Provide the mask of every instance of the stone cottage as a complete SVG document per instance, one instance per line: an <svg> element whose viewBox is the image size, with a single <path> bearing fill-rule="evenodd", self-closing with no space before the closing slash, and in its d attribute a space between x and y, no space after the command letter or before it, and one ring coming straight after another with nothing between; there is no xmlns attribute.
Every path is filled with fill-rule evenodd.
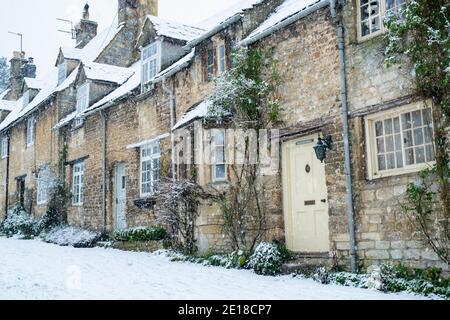
<svg viewBox="0 0 450 320"><path fill-rule="evenodd" d="M11 61L11 87L0 96L1 175L0 200L2 216L19 203L37 217L46 211L48 199L44 173L58 167L63 150L65 154L63 177L73 196L67 208L67 223L110 233L115 230L155 224L158 207L151 198L163 175L183 179L189 170L182 168L177 147L179 132L192 130L206 115L214 81L231 67L231 52L238 47L272 48L284 81L278 92L283 109L278 130L280 160L275 173L264 180L271 196L267 240L282 239L301 259L327 261L334 257L344 264L362 263L366 265L388 261L404 262L417 266L442 265L436 255L420 242L398 206L408 183L414 180L421 169L435 161L430 108L415 93L411 70L384 67L382 18L387 12L399 10L405 1L325 0L246 0L197 26L191 26L159 18L157 0L119 1L117 23L97 35L97 24L89 19L89 6L84 7L82 18L76 28L77 43L75 48L60 48L56 62L57 70L47 78L36 79L32 60L17 52ZM196 223L197 245L201 252L229 250L229 242L222 229L222 214L217 205L205 204L200 207L200 217ZM197 184L225 188L230 175L227 160L210 164L195 165ZM312 149L320 139L329 136L334 140L333 149L321 163ZM224 127L218 126L214 138L216 151L229 155ZM198 143L194 134L192 144Z"/></svg>

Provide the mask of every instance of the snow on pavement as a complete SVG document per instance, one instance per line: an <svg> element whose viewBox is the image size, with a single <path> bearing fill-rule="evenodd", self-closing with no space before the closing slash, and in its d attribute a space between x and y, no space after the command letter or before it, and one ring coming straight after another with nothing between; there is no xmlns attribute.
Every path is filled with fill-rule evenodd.
<svg viewBox="0 0 450 320"><path fill-rule="evenodd" d="M290 276L274 277L259 276L248 270L229 270L217 267L207 267L189 263L171 262L168 258L154 254L127 252L117 250L100 248L88 249L78 249L47 244L38 240L27 241L0 237L0 299L148 299L183 300L190 299L229 300L256 299L275 300L284 299L288 300L313 299L419 299L420 297L407 294L386 294L373 290L368 290L331 285L322 285L311 280L296 278Z"/></svg>

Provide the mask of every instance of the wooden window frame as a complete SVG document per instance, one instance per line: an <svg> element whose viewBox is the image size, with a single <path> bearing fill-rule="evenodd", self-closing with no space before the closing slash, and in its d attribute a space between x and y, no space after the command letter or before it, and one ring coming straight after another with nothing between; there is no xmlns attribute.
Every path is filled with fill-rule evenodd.
<svg viewBox="0 0 450 320"><path fill-rule="evenodd" d="M141 92L145 92L146 85L151 82L154 77L161 71L161 48L162 46L161 41L156 41L151 43L147 46L142 48L141 51ZM154 74L150 74L150 63L154 63L154 70L155 70ZM148 55L148 51L154 48L155 53ZM146 71L145 69L148 64L148 68Z"/></svg>
<svg viewBox="0 0 450 320"><path fill-rule="evenodd" d="M9 140L7 136L5 136L1 138L1 159L4 159L8 157L9 156L8 152L8 148Z"/></svg>
<svg viewBox="0 0 450 320"><path fill-rule="evenodd" d="M65 61L58 65L58 85L59 85L65 81L67 77L67 70L68 66L66 61Z"/></svg>
<svg viewBox="0 0 450 320"><path fill-rule="evenodd" d="M27 119L26 132L26 146L29 147L33 146L35 142L36 122L36 120L35 116L32 116Z"/></svg>
<svg viewBox="0 0 450 320"><path fill-rule="evenodd" d="M225 130L219 129L213 129L212 132L211 147L212 157L211 174L211 178L212 182L224 182L228 180L227 167L226 162L226 134ZM216 156L216 152L219 147L223 150L223 162L217 162ZM217 171L216 170L217 166L224 166L224 177L217 177L216 175ZM220 133L223 137L223 144L216 144L216 138Z"/></svg>
<svg viewBox="0 0 450 320"><path fill-rule="evenodd" d="M386 28L384 26L384 20L386 16L387 8L386 10L387 6L386 0L377 0L379 1L380 11L379 15L380 19L380 30L377 31L363 36L362 34L362 30L361 23L362 25L361 14L361 1L363 0L357 0L356 2L357 20L357 37L359 42L362 42L373 38L385 33L386 32ZM399 5L398 4L395 8L399 7ZM396 0L394 1L398 1L400 0ZM400 6L402 5L401 3Z"/></svg>
<svg viewBox="0 0 450 320"><path fill-rule="evenodd" d="M75 206L82 206L84 202L84 172L85 166L84 161L81 161L74 163L72 167L72 205ZM76 190L76 186L80 187ZM75 180L79 177L78 181ZM78 171L75 170L78 168Z"/></svg>
<svg viewBox="0 0 450 320"><path fill-rule="evenodd" d="M161 157L160 144L160 140L140 147L139 151L140 153L140 177L139 184L140 194L141 198L146 197L153 195L155 191L155 187L160 180L160 161ZM144 181L143 177L144 171L144 162L149 163L150 165L150 170L145 170L148 176L148 180ZM150 185L150 189L148 193L144 189L144 185ZM157 161L158 165L156 167L154 161ZM144 150L150 150L150 152L146 151L144 155ZM157 179L155 179L155 174L157 175Z"/></svg>
<svg viewBox="0 0 450 320"><path fill-rule="evenodd" d="M401 117L404 113L413 112L418 110L431 109L432 114L432 107L425 107L423 102L416 102L402 107L376 113L366 116L364 120L365 124L365 136L367 163L367 172L368 180L373 180L381 178L419 172L429 166L433 165L436 161L427 162L411 165L406 165L405 149L404 144L404 130L402 126L402 121ZM375 129L375 122L396 117L400 117L400 129L402 142L403 164L403 168L389 169L381 171L378 170L376 138ZM432 134L434 134L433 127L434 124L432 122ZM435 152L434 138L432 137L434 149Z"/></svg>

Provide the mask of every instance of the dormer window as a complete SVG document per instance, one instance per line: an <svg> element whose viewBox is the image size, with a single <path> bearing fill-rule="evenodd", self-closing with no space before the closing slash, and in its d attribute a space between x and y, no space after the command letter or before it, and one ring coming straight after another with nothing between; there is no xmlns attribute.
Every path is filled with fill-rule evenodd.
<svg viewBox="0 0 450 320"><path fill-rule="evenodd" d="M67 75L67 62L64 62L58 65L58 85L62 83L66 79Z"/></svg>
<svg viewBox="0 0 450 320"><path fill-rule="evenodd" d="M81 114L88 108L89 104L89 98L90 84L86 83L82 85L77 89L77 103L76 108L77 112L79 115Z"/></svg>
<svg viewBox="0 0 450 320"><path fill-rule="evenodd" d="M26 135L27 143L27 147L32 147L30 146L34 145L35 139L35 122L36 124L35 118L33 115L32 117L28 118L27 122Z"/></svg>
<svg viewBox="0 0 450 320"><path fill-rule="evenodd" d="M143 87L154 78L160 70L161 66L160 42L155 42L142 49L142 81Z"/></svg>
<svg viewBox="0 0 450 320"><path fill-rule="evenodd" d="M3 159L7 157L8 157L8 136L7 138L6 136L1 138L1 158Z"/></svg>
<svg viewBox="0 0 450 320"><path fill-rule="evenodd" d="M207 77L210 81L221 75L225 72L227 68L226 57L226 48L225 43L221 43L216 45L212 48L208 50L207 65Z"/></svg>
<svg viewBox="0 0 450 320"><path fill-rule="evenodd" d="M23 107L25 107L29 104L30 100L30 91L28 90L24 92L22 97Z"/></svg>

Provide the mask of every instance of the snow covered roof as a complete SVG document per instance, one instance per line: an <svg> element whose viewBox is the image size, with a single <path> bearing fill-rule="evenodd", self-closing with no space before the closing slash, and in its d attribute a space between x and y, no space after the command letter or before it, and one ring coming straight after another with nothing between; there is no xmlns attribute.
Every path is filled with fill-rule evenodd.
<svg viewBox="0 0 450 320"><path fill-rule="evenodd" d="M0 93L0 100L4 99L4 97L12 90L10 89L6 89L6 90Z"/></svg>
<svg viewBox="0 0 450 320"><path fill-rule="evenodd" d="M174 131L190 123L195 120L204 118L206 116L211 105L211 101L207 100L205 100L194 106L183 115L179 122L178 121L172 129L172 131Z"/></svg>
<svg viewBox="0 0 450 320"><path fill-rule="evenodd" d="M0 131L5 129L17 121L26 116L38 107L56 93L61 91L67 88L75 82L79 69L79 65L62 83L58 85L58 70L54 69L45 79L41 79L41 90L31 102L25 108L15 108L0 124ZM61 48L65 58L69 58L69 56L74 59L89 63L96 59L122 29L123 25L117 26L117 17L116 21L109 27L95 37L82 49L71 48L70 50ZM22 106L21 99L16 103L20 106ZM116 80L123 80L123 73L119 79L113 79ZM106 71L101 74L105 76ZM69 55L66 57L65 54Z"/></svg>
<svg viewBox="0 0 450 320"><path fill-rule="evenodd" d="M246 10L250 9L254 6L264 1L265 0L242 0L234 5L200 22L198 25L208 30L212 29L218 25L223 23L230 18L234 16L242 13Z"/></svg>
<svg viewBox="0 0 450 320"><path fill-rule="evenodd" d="M329 0L285 0L275 11L272 15L257 28L245 39L241 43L241 45L248 45L265 37L312 12L313 12L329 4Z"/></svg>
<svg viewBox="0 0 450 320"><path fill-rule="evenodd" d="M148 15L145 22L150 21L153 25L158 35L186 41L189 41L201 35L207 31L199 27L186 25L181 23L159 18L159 17Z"/></svg>
<svg viewBox="0 0 450 320"><path fill-rule="evenodd" d="M156 75L154 79L154 81L158 81L164 78L165 77L169 77L181 70L185 68L190 64L193 59L195 55L195 48L194 48L187 55L180 59L170 66Z"/></svg>
<svg viewBox="0 0 450 320"><path fill-rule="evenodd" d="M119 25L117 28L117 20L113 23L112 23L110 27L105 29L95 37L82 49L75 48L71 47L61 47L60 49L63 55L67 59L71 59L86 62L94 61L103 51L123 28L123 25Z"/></svg>
<svg viewBox="0 0 450 320"><path fill-rule="evenodd" d="M0 111L11 111L16 108L17 104L17 101L1 100L0 101Z"/></svg>
<svg viewBox="0 0 450 320"><path fill-rule="evenodd" d="M141 82L141 65L140 60L131 66L132 67L127 68L131 73L132 71L132 76L121 86L91 106L87 109L86 109L85 113L89 113L98 108L106 104L111 103L115 101L128 94L135 89L140 86Z"/></svg>
<svg viewBox="0 0 450 320"><path fill-rule="evenodd" d="M128 68L119 67L111 65L105 64L101 64L92 62L88 62L83 64L85 68L83 68L87 78L91 80L98 80L111 82L116 83L120 85L129 79L135 72L135 70Z"/></svg>
<svg viewBox="0 0 450 320"><path fill-rule="evenodd" d="M141 85L141 64L140 60L127 69L133 70L134 74L121 86L94 104L85 111L86 114L90 113L99 108L107 104L112 103L129 94ZM151 81L156 82L164 78L172 75L182 69L187 67L194 57L195 55L195 49L192 49L190 53L156 75Z"/></svg>
<svg viewBox="0 0 450 320"><path fill-rule="evenodd" d="M41 80L39 79L33 78L29 78L25 77L24 80L25 83L29 89L35 89L39 90L42 88L43 84Z"/></svg>
<svg viewBox="0 0 450 320"><path fill-rule="evenodd" d="M76 117L78 112L76 111L74 111L59 121L57 125L53 128L53 130L57 130L67 125Z"/></svg>

